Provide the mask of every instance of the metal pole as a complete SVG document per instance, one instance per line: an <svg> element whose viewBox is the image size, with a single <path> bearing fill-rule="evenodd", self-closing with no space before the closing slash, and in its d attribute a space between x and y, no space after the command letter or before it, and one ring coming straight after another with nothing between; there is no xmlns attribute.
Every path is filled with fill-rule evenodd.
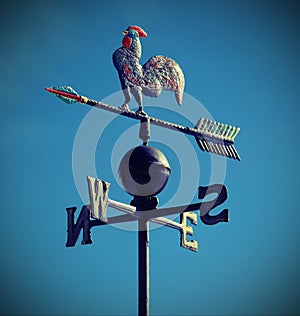
<svg viewBox="0 0 300 316"><path fill-rule="evenodd" d="M138 316L149 316L149 257L149 222L142 218L138 220L138 275L139 289L138 293L139 297L138 304Z"/></svg>

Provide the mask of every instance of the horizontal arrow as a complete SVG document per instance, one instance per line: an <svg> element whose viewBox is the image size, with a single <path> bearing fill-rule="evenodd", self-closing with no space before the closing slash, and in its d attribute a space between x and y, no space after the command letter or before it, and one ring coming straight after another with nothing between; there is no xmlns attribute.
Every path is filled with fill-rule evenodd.
<svg viewBox="0 0 300 316"><path fill-rule="evenodd" d="M234 146L234 140L240 129L229 125L216 122L207 119L201 118L195 128L183 126L181 125L169 122L156 118L147 116L150 122L154 125L181 132L195 137L199 147L201 150L213 153L235 159L240 160L240 158ZM99 102L80 95L72 88L68 86L62 86L64 87L49 88L45 88L45 90L55 95L65 102L69 104L76 102L89 105L97 108L105 110L127 117L138 120L144 120L145 116L133 111Z"/></svg>

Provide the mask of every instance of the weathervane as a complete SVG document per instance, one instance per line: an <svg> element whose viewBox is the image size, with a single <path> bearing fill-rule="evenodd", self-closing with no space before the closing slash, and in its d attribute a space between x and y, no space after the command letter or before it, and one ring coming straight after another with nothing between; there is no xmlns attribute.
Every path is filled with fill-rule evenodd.
<svg viewBox="0 0 300 316"><path fill-rule="evenodd" d="M166 186L171 170L168 160L162 152L155 148L148 145L151 124L193 136L201 150L239 160L241 160L234 146L234 140L240 129L229 125L213 121L206 118L200 118L195 127L187 127L152 117L148 116L144 110L142 100L142 94L154 97L158 97L163 90L174 91L177 102L181 106L184 87L184 75L179 65L172 59L162 56L155 56L142 66L138 63L141 57L141 50L140 37L147 37L146 32L137 26L129 26L123 34L122 46L113 53L113 63L118 72L125 99L124 103L118 107L99 102L80 95L70 86L46 88L48 92L52 93L68 104L78 102L140 121L140 128L139 137L142 141L142 145L130 149L121 160L118 171L120 180L123 187L133 198L129 205L109 198L110 183L87 175L87 180L90 202L89 206L84 204L75 224L75 215L76 207L66 208L68 216L67 248L75 245L82 230L82 244L92 244L91 229L96 226L133 221L138 221L138 262L139 290L138 311L140 316L149 315L149 222L155 223L177 229L180 233L180 246L193 251L198 251L198 242L194 240L189 240L187 235L193 236L193 229L190 223L197 225L197 214L192 211L199 211L201 221L207 225L214 225L220 222L228 222L228 209L223 209L218 215L211 215L210 211L225 202L227 198L227 188L222 184L216 184L198 187L198 196L200 200L212 194L217 194L216 198L208 201L185 205L163 208L158 208L158 201L157 196ZM127 213L122 215L109 217L107 213L108 206ZM132 93L139 107L136 112L129 109L128 105ZM180 214L180 222L173 221L164 216Z"/></svg>

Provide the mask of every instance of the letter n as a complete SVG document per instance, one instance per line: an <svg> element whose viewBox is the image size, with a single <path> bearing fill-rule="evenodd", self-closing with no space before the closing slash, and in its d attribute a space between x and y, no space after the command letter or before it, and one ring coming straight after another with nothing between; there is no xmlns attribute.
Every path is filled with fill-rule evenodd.
<svg viewBox="0 0 300 316"><path fill-rule="evenodd" d="M66 247L70 247L75 246L76 243L80 233L81 229L83 230L83 238L81 243L84 244L91 244L92 242L90 235L90 210L86 207L88 206L84 205L77 220L76 225L74 222L74 215L77 208L78 207L71 207L66 209L66 210L68 214L68 229L67 233L68 237L67 240Z"/></svg>

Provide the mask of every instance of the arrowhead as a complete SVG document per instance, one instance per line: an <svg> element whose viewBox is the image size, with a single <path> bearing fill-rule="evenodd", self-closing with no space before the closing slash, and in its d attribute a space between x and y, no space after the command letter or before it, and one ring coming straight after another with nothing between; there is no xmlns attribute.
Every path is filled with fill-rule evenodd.
<svg viewBox="0 0 300 316"><path fill-rule="evenodd" d="M60 87L55 87L45 88L45 90L53 94L59 98L63 101L68 104L71 104L76 102L80 102L80 98L81 98L79 95L72 87L68 86L64 86Z"/></svg>

